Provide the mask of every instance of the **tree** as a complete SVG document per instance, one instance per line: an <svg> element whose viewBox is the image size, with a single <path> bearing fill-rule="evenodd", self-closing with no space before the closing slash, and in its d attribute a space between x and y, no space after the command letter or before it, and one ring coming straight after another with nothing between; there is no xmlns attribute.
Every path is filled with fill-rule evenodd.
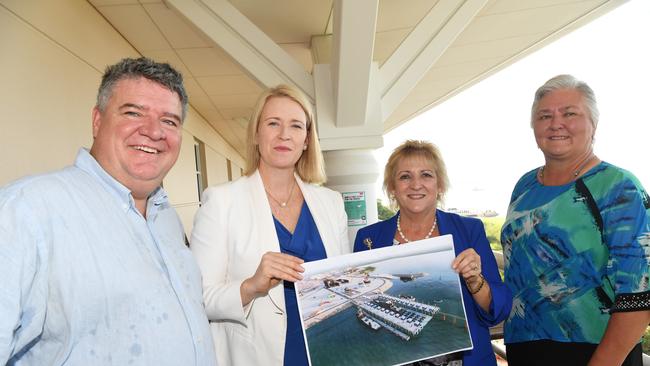
<svg viewBox="0 0 650 366"><path fill-rule="evenodd" d="M500 217L490 217L488 218L484 217L480 219L483 221L483 222L488 240L492 249L498 251L502 251L500 240L500 232L506 218Z"/></svg>
<svg viewBox="0 0 650 366"><path fill-rule="evenodd" d="M388 207L384 205L382 201L379 199L377 199L377 204L378 218L381 222L388 219L395 215L396 212L392 210Z"/></svg>

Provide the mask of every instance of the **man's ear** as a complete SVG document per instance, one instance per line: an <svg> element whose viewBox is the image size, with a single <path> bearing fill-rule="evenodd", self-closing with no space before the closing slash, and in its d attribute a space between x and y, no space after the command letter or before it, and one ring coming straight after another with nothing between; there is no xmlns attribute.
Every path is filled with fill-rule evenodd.
<svg viewBox="0 0 650 366"><path fill-rule="evenodd" d="M101 113L96 105L92 110L92 130L93 138L96 138L100 127L101 125Z"/></svg>

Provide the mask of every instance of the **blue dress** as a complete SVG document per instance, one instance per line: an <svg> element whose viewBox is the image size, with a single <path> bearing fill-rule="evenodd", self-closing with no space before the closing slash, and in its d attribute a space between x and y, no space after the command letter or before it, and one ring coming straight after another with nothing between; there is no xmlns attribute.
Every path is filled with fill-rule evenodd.
<svg viewBox="0 0 650 366"><path fill-rule="evenodd" d="M317 227L307 204L303 202L298 220L293 234L288 230L274 217L274 222L280 246L281 252L301 258L306 262L324 259L327 257L326 252ZM284 365L308 365L308 360L306 350L297 303L294 285L292 282L284 281L284 286L285 304L287 316L287 328L284 355Z"/></svg>

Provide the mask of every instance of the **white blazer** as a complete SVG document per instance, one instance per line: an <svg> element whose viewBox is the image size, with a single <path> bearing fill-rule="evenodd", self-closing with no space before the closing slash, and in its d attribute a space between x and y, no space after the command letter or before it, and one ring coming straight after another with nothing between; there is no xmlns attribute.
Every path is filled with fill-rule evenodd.
<svg viewBox="0 0 650 366"><path fill-rule="evenodd" d="M205 189L203 206L196 213L191 240L191 250L202 272L204 304L211 328L219 365L283 365L287 318L285 308L284 292L282 284L271 289L268 295L254 300L243 309L241 301L240 290L241 282L254 274L263 254L269 251L281 252L269 204L259 172L229 183ZM347 233L347 219L341 195L329 189L304 183L296 176L297 183L313 216L328 257L350 252Z"/></svg>

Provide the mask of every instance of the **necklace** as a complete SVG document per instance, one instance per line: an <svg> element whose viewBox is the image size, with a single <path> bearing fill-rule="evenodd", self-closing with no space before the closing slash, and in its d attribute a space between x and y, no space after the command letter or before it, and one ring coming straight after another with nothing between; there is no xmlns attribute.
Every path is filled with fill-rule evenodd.
<svg viewBox="0 0 650 366"><path fill-rule="evenodd" d="M280 208L286 208L288 204L291 199L294 188L296 184L295 179L293 179L293 183L286 201L283 202L274 197L266 188L267 187L264 188L268 196L279 205Z"/></svg>
<svg viewBox="0 0 650 366"><path fill-rule="evenodd" d="M571 181L575 180L582 171L585 168L588 163L596 157L594 154L592 154L586 158L572 174L573 176ZM544 173L545 165L541 167L540 167L538 175L539 175L539 180L542 185L544 185Z"/></svg>
<svg viewBox="0 0 650 366"><path fill-rule="evenodd" d="M397 229L400 236L406 243L410 242L411 241L407 238L406 238L402 231L401 227L400 222L401 215L398 215L397 222ZM430 238L437 225L437 219L438 218L434 217L433 225L427 234L422 240Z"/></svg>

